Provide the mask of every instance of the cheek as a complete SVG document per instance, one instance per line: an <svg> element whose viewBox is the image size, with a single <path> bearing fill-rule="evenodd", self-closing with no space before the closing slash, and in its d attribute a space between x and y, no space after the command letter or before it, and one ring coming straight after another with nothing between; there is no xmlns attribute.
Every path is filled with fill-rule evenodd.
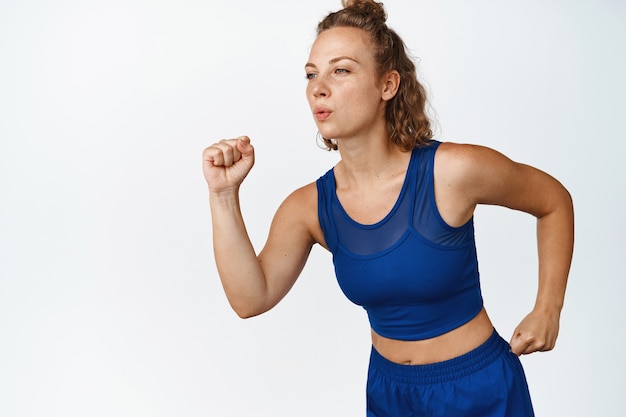
<svg viewBox="0 0 626 417"><path fill-rule="evenodd" d="M377 101L381 98L379 90L368 78L362 81L357 83L352 83L349 85L345 85L344 88L347 95L362 102L373 102Z"/></svg>
<svg viewBox="0 0 626 417"><path fill-rule="evenodd" d="M380 105L381 101L381 97L377 94L376 90L368 89L358 89L351 92L347 97L353 104L358 104L358 107L360 107L360 112L366 113L375 112L377 111Z"/></svg>

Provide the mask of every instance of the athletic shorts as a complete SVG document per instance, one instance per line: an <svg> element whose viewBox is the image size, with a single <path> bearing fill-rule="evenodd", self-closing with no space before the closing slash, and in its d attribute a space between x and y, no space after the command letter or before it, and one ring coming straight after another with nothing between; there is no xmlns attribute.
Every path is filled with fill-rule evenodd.
<svg viewBox="0 0 626 417"><path fill-rule="evenodd" d="M404 365L389 361L372 348L367 385L367 417L440 417L533 417L534 413L524 372L517 356L511 352L509 344L494 331L491 337L479 347L461 356L438 363L423 365Z"/></svg>

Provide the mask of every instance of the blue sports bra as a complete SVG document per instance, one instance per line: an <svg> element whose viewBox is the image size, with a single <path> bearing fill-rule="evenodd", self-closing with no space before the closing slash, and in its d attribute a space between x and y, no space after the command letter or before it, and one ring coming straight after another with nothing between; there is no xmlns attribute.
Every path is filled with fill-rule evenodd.
<svg viewBox="0 0 626 417"><path fill-rule="evenodd" d="M468 322L481 311L483 304L481 293L472 219L461 227L448 226L441 217L435 203L433 174L434 156L440 142L432 141L427 145L413 149L402 190L394 206L387 216L376 224L366 225L355 222L344 210L337 198L333 168L317 180L319 221L327 244L331 252L338 282L347 298L367 311L372 329L381 336L401 340L422 340L443 334Z"/></svg>

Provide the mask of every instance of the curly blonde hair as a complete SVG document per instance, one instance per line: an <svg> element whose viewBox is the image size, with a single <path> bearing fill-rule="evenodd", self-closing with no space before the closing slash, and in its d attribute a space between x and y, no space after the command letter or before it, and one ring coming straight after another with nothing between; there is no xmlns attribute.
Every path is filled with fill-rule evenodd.
<svg viewBox="0 0 626 417"><path fill-rule="evenodd" d="M386 23L387 17L383 4L370 0L342 0L343 9L329 14L318 24L317 31L318 36L326 30L338 27L352 27L362 29L368 33L374 46L374 57L377 64L377 74L381 77L390 70L396 70L400 75L400 84L396 95L387 104L385 115L389 140L407 151L421 145L427 144L433 135L429 118L426 113L426 89L418 82L415 64L407 53L405 44L396 32L388 27ZM330 150L337 150L336 142L328 138L323 138L325 146Z"/></svg>

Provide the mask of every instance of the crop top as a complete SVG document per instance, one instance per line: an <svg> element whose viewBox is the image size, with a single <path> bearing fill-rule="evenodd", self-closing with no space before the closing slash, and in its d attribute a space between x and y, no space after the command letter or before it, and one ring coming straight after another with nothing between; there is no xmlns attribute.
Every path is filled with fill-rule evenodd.
<svg viewBox="0 0 626 417"><path fill-rule="evenodd" d="M434 140L413 150L400 194L394 206L384 219L372 225L358 224L346 213L336 195L334 168L317 180L319 221L327 244L332 254L338 284L348 299L366 310L372 329L381 336L401 340L420 340L439 336L468 322L480 312L483 307L474 235L473 218L460 227L450 227L441 217L435 203L433 174L434 156L440 142Z"/></svg>

